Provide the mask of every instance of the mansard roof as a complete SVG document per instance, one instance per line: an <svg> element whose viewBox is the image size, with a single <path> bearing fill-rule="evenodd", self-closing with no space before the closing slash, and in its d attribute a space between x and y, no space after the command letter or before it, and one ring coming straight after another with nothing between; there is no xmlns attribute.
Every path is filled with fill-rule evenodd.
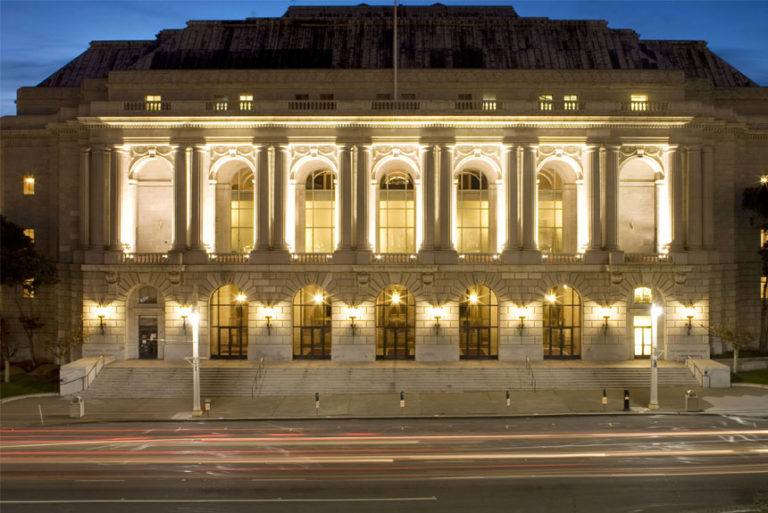
<svg viewBox="0 0 768 513"><path fill-rule="evenodd" d="M708 49L704 41L642 41L633 30L608 28L605 20L559 20L519 17L513 7L483 6L435 6L402 6L398 10L399 67L415 69L445 69L456 68L546 70L681 70L688 78L705 78L720 87L753 87L755 83ZM251 18L227 21L189 21L185 29L162 30L153 41L121 41L93 42L89 49L39 84L44 87L79 87L85 78L105 78L111 70L235 69L383 69L392 67L392 7L361 5L351 7L291 7L281 18Z"/></svg>

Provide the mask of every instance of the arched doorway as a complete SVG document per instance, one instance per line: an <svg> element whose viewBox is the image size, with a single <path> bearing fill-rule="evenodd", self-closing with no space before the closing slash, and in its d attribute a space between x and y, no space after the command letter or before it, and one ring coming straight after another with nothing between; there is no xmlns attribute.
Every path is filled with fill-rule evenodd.
<svg viewBox="0 0 768 513"><path fill-rule="evenodd" d="M581 354L581 298L575 290L566 285L560 285L547 292L544 303L543 328L544 358L579 358Z"/></svg>
<svg viewBox="0 0 768 513"><path fill-rule="evenodd" d="M459 306L460 328L460 359L498 359L498 305L495 293L486 286L478 286L465 291Z"/></svg>
<svg viewBox="0 0 768 513"><path fill-rule="evenodd" d="M415 301L413 295L404 287L397 285L393 285L386 288L378 295L376 312L377 332L377 340L376 355L377 359L413 359L415 355Z"/></svg>
<svg viewBox="0 0 768 513"><path fill-rule="evenodd" d="M632 302L628 311L631 323L633 347L633 354L634 358L650 358L652 351L652 334L653 318L652 314L653 296L652 289L647 287L638 287L633 290Z"/></svg>
<svg viewBox="0 0 768 513"><path fill-rule="evenodd" d="M225 285L214 292L211 298L210 307L211 345L211 358L218 359L243 359L247 357L247 331L248 305L246 295L234 285Z"/></svg>
<svg viewBox="0 0 768 513"><path fill-rule="evenodd" d="M318 359L326 359L331 357L331 320L332 316L330 299L322 288L315 286L306 286L295 295L293 303L293 358Z"/></svg>
<svg viewBox="0 0 768 513"><path fill-rule="evenodd" d="M127 354L127 358L152 359L163 358L164 348L164 301L158 290L154 287L149 285L140 285L134 290L129 299L128 306L128 318L130 322L129 336L130 344Z"/></svg>

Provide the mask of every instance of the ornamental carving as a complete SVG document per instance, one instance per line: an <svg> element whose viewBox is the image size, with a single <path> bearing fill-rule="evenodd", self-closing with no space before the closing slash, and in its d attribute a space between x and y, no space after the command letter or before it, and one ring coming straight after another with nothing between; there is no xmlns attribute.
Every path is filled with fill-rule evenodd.
<svg viewBox="0 0 768 513"><path fill-rule="evenodd" d="M458 164L462 161L469 158L484 158L490 160L500 169L502 169L502 147L498 144L481 144L477 145L469 144L457 144L454 148L454 162Z"/></svg>
<svg viewBox="0 0 768 513"><path fill-rule="evenodd" d="M221 159L234 158L239 157L245 159L254 164L255 164L256 154L256 149L250 145L215 145L210 148L210 164L212 168L215 163Z"/></svg>
<svg viewBox="0 0 768 513"><path fill-rule="evenodd" d="M538 164L545 159L552 156L564 156L569 157L579 162L581 161L582 153L582 145L542 145L537 147L537 164Z"/></svg>
<svg viewBox="0 0 768 513"><path fill-rule="evenodd" d="M146 158L162 158L173 164L174 161L173 156L173 148L168 145L145 145L141 146L130 146L130 169L133 169L134 165L141 159Z"/></svg>
<svg viewBox="0 0 768 513"><path fill-rule="evenodd" d="M663 157L663 149L661 146L653 145L633 145L631 146L621 146L619 150L619 163L620 165L625 161L633 157L650 159L654 161L663 169L662 155Z"/></svg>
<svg viewBox="0 0 768 513"><path fill-rule="evenodd" d="M371 156L371 168L374 169L381 160L391 157L398 158L402 158L411 162L417 170L421 168L419 164L420 148L418 144L400 144L396 145L384 144L375 144L372 149Z"/></svg>
<svg viewBox="0 0 768 513"><path fill-rule="evenodd" d="M337 170L339 166L338 158L339 150L335 144L291 144L289 148L289 169L294 169L295 165L302 159L309 157L322 157L332 162Z"/></svg>

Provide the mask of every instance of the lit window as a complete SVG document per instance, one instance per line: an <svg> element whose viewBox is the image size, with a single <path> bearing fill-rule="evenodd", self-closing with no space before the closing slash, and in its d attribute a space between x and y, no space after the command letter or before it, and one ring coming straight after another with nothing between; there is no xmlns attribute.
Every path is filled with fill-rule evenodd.
<svg viewBox="0 0 768 513"><path fill-rule="evenodd" d="M215 96L213 106L215 111L226 111L228 108L228 96Z"/></svg>
<svg viewBox="0 0 768 513"><path fill-rule="evenodd" d="M559 174L555 170L544 169L539 173L538 188L538 244L541 251L552 253L559 253L563 251L563 183Z"/></svg>
<svg viewBox="0 0 768 513"><path fill-rule="evenodd" d="M331 357L331 329L332 311L330 299L324 290L314 285L310 285L301 289L294 298L293 305L293 358L305 358L326 359Z"/></svg>
<svg viewBox="0 0 768 513"><path fill-rule="evenodd" d="M497 110L497 106L496 95L492 94L484 94L483 97L482 110L488 111L493 110Z"/></svg>
<svg viewBox="0 0 768 513"><path fill-rule="evenodd" d="M553 111L553 95L549 94L539 95L539 107L541 111Z"/></svg>
<svg viewBox="0 0 768 513"><path fill-rule="evenodd" d="M761 298L764 299L768 299L768 278L764 276L762 277L761 278Z"/></svg>
<svg viewBox="0 0 768 513"><path fill-rule="evenodd" d="M245 294L234 285L225 285L215 291L211 298L209 307L210 317L210 357L215 359L219 358L226 359L243 359L247 358L248 332L248 303L244 300Z"/></svg>
<svg viewBox="0 0 768 513"><path fill-rule="evenodd" d="M565 285L561 285L548 291L546 295L547 301L543 309L543 334L544 358L568 358L580 356L581 352L581 323L582 311L580 295L574 289Z"/></svg>
<svg viewBox="0 0 768 513"><path fill-rule="evenodd" d="M476 358L483 359L498 358L498 303L495 293L486 286L479 286L476 288L465 291L459 309L460 358L465 359Z"/></svg>
<svg viewBox="0 0 768 513"><path fill-rule="evenodd" d="M378 217L379 233L379 251L383 253L415 253L416 214L414 185L410 177L407 173L399 171L391 173L382 178L379 193Z"/></svg>
<svg viewBox="0 0 768 513"><path fill-rule="evenodd" d="M652 304L652 290L647 287L639 287L634 290L634 304Z"/></svg>
<svg viewBox="0 0 768 513"><path fill-rule="evenodd" d="M632 94L630 97L630 110L635 111L644 111L648 110L648 96L639 94Z"/></svg>
<svg viewBox="0 0 768 513"><path fill-rule="evenodd" d="M579 110L579 104L577 95L563 95L563 106L564 110L570 110L572 111Z"/></svg>
<svg viewBox="0 0 768 513"><path fill-rule="evenodd" d="M162 110L162 97L159 95L146 95L145 98L145 107L147 111L158 111Z"/></svg>
<svg viewBox="0 0 768 513"><path fill-rule="evenodd" d="M241 94L239 97L239 110L253 110L253 95L247 94Z"/></svg>
<svg viewBox="0 0 768 513"><path fill-rule="evenodd" d="M34 278L30 278L25 280L22 286L22 294L23 298L35 298Z"/></svg>
<svg viewBox="0 0 768 513"><path fill-rule="evenodd" d="M651 335L652 317L649 315L633 315L634 356L638 357L650 356L652 347L651 342Z"/></svg>
<svg viewBox="0 0 768 513"><path fill-rule="evenodd" d="M31 228L28 228L23 230L23 234L29 238L30 238L33 243L35 240L35 230Z"/></svg>
<svg viewBox="0 0 768 513"><path fill-rule="evenodd" d="M490 232L489 219L489 191L487 178L479 171L470 170L462 172L458 177L457 200L457 248L460 253L490 253L490 248L489 236Z"/></svg>
<svg viewBox="0 0 768 513"><path fill-rule="evenodd" d="M304 209L305 232L305 251L309 253L329 253L334 251L335 199L335 193L334 174L328 170L320 170L310 174L306 182Z"/></svg>
<svg viewBox="0 0 768 513"><path fill-rule="evenodd" d="M768 230L763 229L762 231L761 229L761 246L766 246L767 243L768 245Z"/></svg>
<svg viewBox="0 0 768 513"><path fill-rule="evenodd" d="M26 175L23 179L23 195L35 195L35 177L31 175Z"/></svg>
<svg viewBox="0 0 768 513"><path fill-rule="evenodd" d="M254 181L252 173L249 170L245 169L238 172L233 178L231 193L231 206L230 210L231 220L230 228L231 238L231 251L236 252L245 252L253 249Z"/></svg>

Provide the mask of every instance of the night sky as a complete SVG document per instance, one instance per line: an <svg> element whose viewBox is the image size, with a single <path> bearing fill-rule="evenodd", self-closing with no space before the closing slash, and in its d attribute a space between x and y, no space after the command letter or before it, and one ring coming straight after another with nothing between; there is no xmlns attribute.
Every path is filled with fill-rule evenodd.
<svg viewBox="0 0 768 513"><path fill-rule="evenodd" d="M155 34L166 28L182 28L189 19L242 19L248 17L279 17L291 5L356 5L360 3L392 5L393 1L371 0L284 0L196 1L180 0L134 1L112 0L72 1L0 0L0 115L15 114L16 89L23 86L34 86L87 49L91 40L154 39ZM762 86L768 86L768 0L738 1L591 1L439 0L446 5L512 5L521 16L548 17L554 19L606 19L611 28L633 28L643 39L706 40L713 51ZM400 0L402 5L431 5L438 0Z"/></svg>

